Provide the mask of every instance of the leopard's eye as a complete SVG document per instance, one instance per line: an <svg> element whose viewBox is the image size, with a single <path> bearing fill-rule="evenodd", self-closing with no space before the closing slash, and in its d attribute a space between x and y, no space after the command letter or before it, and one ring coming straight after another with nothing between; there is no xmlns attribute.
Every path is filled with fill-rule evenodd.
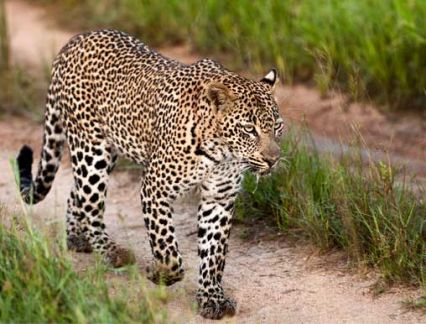
<svg viewBox="0 0 426 324"><path fill-rule="evenodd" d="M274 127L275 132L276 132L282 129L283 128L283 124L282 122L280 123L276 123Z"/></svg>
<svg viewBox="0 0 426 324"><path fill-rule="evenodd" d="M258 134L254 125L250 124L241 124L243 131L248 134L256 137L258 136Z"/></svg>
<svg viewBox="0 0 426 324"><path fill-rule="evenodd" d="M282 119L280 118L278 118L275 123L274 128L274 132L276 137L280 137L281 136L284 129L284 123Z"/></svg>

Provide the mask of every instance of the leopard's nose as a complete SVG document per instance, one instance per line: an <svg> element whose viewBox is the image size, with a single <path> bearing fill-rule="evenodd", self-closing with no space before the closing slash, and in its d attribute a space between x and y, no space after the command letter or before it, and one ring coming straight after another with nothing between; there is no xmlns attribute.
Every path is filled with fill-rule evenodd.
<svg viewBox="0 0 426 324"><path fill-rule="evenodd" d="M280 147L276 141L271 139L268 144L266 148L263 152L263 156L264 160L268 165L270 169L271 169L276 166L280 158Z"/></svg>

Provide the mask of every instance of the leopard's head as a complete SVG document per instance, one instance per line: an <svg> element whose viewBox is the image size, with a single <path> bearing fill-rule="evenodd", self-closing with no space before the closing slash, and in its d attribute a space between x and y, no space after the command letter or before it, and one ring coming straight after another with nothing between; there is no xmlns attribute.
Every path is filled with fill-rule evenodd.
<svg viewBox="0 0 426 324"><path fill-rule="evenodd" d="M215 107L218 117L217 135L225 142L232 154L254 172L261 175L267 174L277 165L280 158L280 150L279 141L285 129L284 120L280 117L277 104L273 96L273 90L277 80L277 74L274 69L258 82L239 77L228 78L219 83L213 83L209 85L208 93L210 100Z"/></svg>

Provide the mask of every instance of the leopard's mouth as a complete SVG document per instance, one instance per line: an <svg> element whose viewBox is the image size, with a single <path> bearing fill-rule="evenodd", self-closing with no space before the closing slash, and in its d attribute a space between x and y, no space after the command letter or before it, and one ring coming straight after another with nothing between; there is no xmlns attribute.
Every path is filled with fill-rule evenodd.
<svg viewBox="0 0 426 324"><path fill-rule="evenodd" d="M277 167L279 163L279 160L276 161L272 163L265 162L261 163L255 162L249 162L249 165L250 171L258 175L262 176L266 176L271 174Z"/></svg>
<svg viewBox="0 0 426 324"><path fill-rule="evenodd" d="M271 174L272 173L272 169L268 168L269 169L265 169L257 170L255 173L261 176L266 176Z"/></svg>
<svg viewBox="0 0 426 324"><path fill-rule="evenodd" d="M266 165L259 166L257 165L250 165L250 171L258 175L263 176L269 175L272 172L272 168Z"/></svg>

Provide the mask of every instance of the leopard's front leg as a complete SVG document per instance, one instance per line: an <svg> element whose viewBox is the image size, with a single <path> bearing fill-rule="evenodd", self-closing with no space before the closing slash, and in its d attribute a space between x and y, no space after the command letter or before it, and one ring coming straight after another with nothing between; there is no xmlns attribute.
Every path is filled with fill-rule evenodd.
<svg viewBox="0 0 426 324"><path fill-rule="evenodd" d="M174 233L174 227L172 221L172 211L170 194L168 189L165 184L161 185L161 181L153 177L148 171L146 176L142 184L141 193L142 208L145 224L148 232L150 244L154 259L151 264L147 267L148 279L157 284L161 284L170 285L183 279L184 275L184 270L182 266L182 259Z"/></svg>
<svg viewBox="0 0 426 324"><path fill-rule="evenodd" d="M238 193L242 177L238 168L234 166L225 165L216 168L207 180L201 185L201 203L198 210L198 252L201 259L200 262L197 298L200 314L206 318L215 319L219 319L227 315L233 316L236 311L236 302L229 298L225 297L222 285L222 277L225 264L225 258L228 247L228 239L230 232L235 200Z"/></svg>

